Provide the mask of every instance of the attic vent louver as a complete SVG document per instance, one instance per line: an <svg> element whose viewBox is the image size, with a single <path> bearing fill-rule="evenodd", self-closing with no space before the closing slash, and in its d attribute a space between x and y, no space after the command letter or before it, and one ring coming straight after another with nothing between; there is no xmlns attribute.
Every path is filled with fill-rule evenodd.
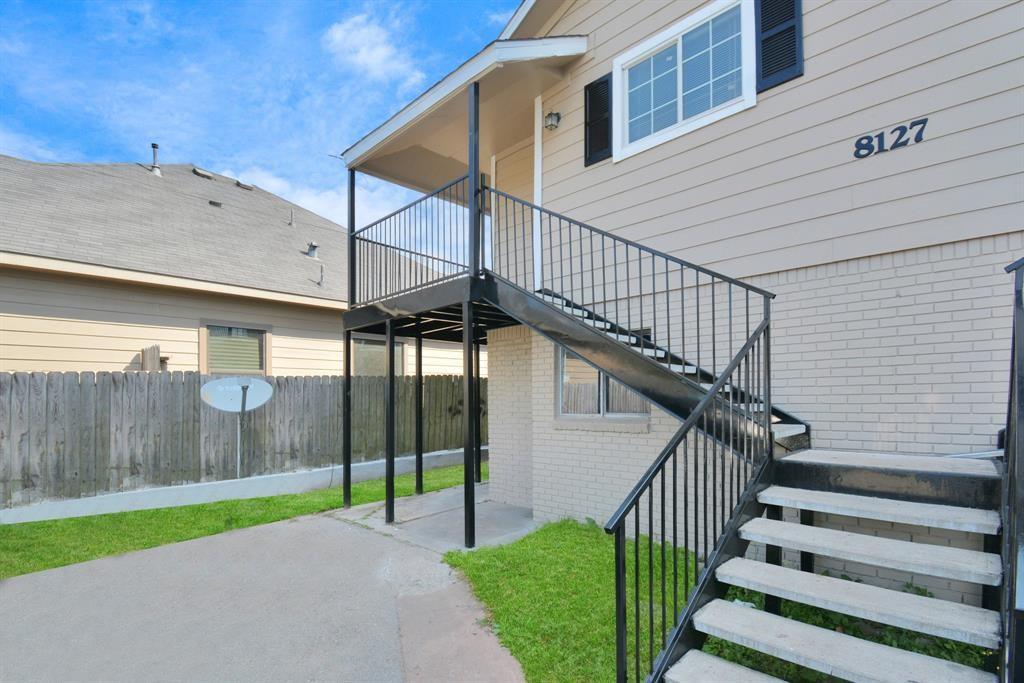
<svg viewBox="0 0 1024 683"><path fill-rule="evenodd" d="M204 170L197 167L193 167L192 172L196 175L205 179L212 179L213 177L212 173Z"/></svg>
<svg viewBox="0 0 1024 683"><path fill-rule="evenodd" d="M310 241L307 246L306 255L311 258L317 258L318 245L319 244L313 241Z"/></svg>
<svg viewBox="0 0 1024 683"><path fill-rule="evenodd" d="M244 183L240 180L236 180L235 183L239 188L250 191L254 189L254 186L249 184Z"/></svg>

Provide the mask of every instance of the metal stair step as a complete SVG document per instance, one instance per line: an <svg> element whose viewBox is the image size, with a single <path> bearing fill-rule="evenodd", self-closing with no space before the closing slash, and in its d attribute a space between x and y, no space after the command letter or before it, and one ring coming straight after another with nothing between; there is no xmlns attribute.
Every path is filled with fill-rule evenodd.
<svg viewBox="0 0 1024 683"><path fill-rule="evenodd" d="M881 497L864 496L781 486L771 486L757 495L761 503L805 510L914 525L986 534L997 534L1000 527L1000 516L996 511L937 504L920 503Z"/></svg>
<svg viewBox="0 0 1024 683"><path fill-rule="evenodd" d="M841 679L877 683L920 683L924 681L956 681L962 683L995 683L998 677L994 674L944 660L880 644L785 618L722 600L714 600L703 607L694 615L694 626L699 631Z"/></svg>
<svg viewBox="0 0 1024 683"><path fill-rule="evenodd" d="M663 680L669 683L777 683L781 680L722 659L698 650L690 650L666 672Z"/></svg>
<svg viewBox="0 0 1024 683"><path fill-rule="evenodd" d="M991 460L984 460L935 456L924 456L869 452L819 449L808 449L785 456L785 460L790 462L820 465L885 470L892 470L997 478L1001 476L996 463Z"/></svg>
<svg viewBox="0 0 1024 683"><path fill-rule="evenodd" d="M843 579L822 576L742 558L732 558L716 570L716 578L722 582L851 616L931 635L994 649L1001 643L1000 615L997 611L887 589Z"/></svg>
<svg viewBox="0 0 1024 683"><path fill-rule="evenodd" d="M743 525L739 532L742 539L836 558L920 574L990 585L1000 585L1002 570L1000 556L992 553L892 539L760 518L756 518Z"/></svg>

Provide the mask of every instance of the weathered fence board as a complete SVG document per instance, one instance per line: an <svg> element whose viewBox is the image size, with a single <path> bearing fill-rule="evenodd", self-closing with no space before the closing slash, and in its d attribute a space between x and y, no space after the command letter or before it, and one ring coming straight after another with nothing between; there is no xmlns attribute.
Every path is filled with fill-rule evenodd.
<svg viewBox="0 0 1024 683"><path fill-rule="evenodd" d="M16 506L54 498L75 498L145 487L234 478L236 474L236 416L214 410L200 401L200 386L212 377L192 372L0 373L0 506ZM242 451L242 477L341 463L343 419L341 408L343 377L266 377L275 390L269 403L247 414ZM424 377L423 422L425 451L462 447L462 381L460 376L442 375ZM353 460L360 461L384 457L385 377L353 377ZM414 378L397 378L396 445L400 454L411 453L415 448ZM482 402L486 406L486 378L481 384ZM484 407L483 439L486 443L487 423Z"/></svg>

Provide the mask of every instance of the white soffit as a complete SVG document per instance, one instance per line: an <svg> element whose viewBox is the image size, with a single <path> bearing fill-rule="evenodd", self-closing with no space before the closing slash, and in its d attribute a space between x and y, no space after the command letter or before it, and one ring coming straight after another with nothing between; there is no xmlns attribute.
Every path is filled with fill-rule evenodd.
<svg viewBox="0 0 1024 683"><path fill-rule="evenodd" d="M384 176L370 168L361 168L381 152L394 150L385 150L397 137L411 133L446 104L465 93L466 87L474 81L481 82L481 101L492 95L487 81L494 81L494 90L508 88L508 79L519 80L528 72L536 72L544 82L561 77L561 70L564 65L586 52L587 36L559 36L545 38L518 40L499 40L492 43L419 96L408 105L345 151L343 155L347 166ZM464 119L466 106L461 104L435 117L430 127L438 127L438 117L453 120L456 115ZM532 93L523 105L532 111ZM484 78L497 71L505 72L489 79ZM482 115L481 136L486 123ZM537 87L529 87L531 93Z"/></svg>

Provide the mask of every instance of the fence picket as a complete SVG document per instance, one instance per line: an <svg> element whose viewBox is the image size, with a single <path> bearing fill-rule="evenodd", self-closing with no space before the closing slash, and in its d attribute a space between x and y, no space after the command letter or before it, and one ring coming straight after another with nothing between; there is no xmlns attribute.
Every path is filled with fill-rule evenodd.
<svg viewBox="0 0 1024 683"><path fill-rule="evenodd" d="M211 409L201 401L200 386L212 378L195 372L0 373L0 506L22 505L48 498L75 498L145 487L235 478L236 416ZM274 398L264 406L249 412L243 440L243 477L341 463L343 378L331 376L295 377L266 377L274 388ZM428 376L424 378L424 425L426 451L462 447L460 376ZM353 377L352 441L354 462L380 458L384 455L385 378L376 376ZM399 455L411 454L414 448L414 377L401 377L397 383L396 444ZM481 397L486 400L486 380L481 381Z"/></svg>

